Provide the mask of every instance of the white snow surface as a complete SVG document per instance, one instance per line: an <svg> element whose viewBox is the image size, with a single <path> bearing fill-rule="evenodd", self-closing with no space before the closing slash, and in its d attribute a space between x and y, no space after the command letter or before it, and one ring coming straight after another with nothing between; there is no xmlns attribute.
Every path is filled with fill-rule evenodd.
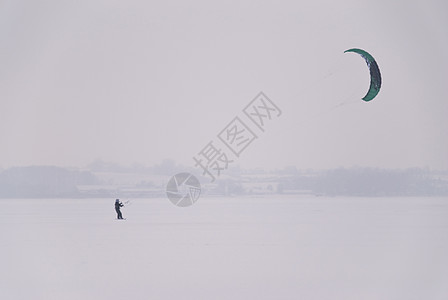
<svg viewBox="0 0 448 300"><path fill-rule="evenodd" d="M196 204L187 208L174 207L167 199L133 199L131 205L122 209L125 221L115 220L114 199L27 199L1 200L0 237L0 298L9 300L34 299L56 300L125 299L290 299L372 300L376 299L411 300L448 300L448 198L359 198L299 196L266 196L258 197L200 198Z"/></svg>

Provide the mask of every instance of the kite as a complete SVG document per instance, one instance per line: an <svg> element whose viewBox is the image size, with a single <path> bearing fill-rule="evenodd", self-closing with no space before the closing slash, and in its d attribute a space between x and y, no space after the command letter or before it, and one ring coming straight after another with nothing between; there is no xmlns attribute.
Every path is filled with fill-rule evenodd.
<svg viewBox="0 0 448 300"><path fill-rule="evenodd" d="M344 51L344 53L348 52L352 52L357 53L362 56L365 60L370 71L370 86L368 91L366 95L361 99L367 102L373 100L379 92L381 87L381 80L382 82L380 71L378 65L373 57L367 52L361 49L353 48Z"/></svg>

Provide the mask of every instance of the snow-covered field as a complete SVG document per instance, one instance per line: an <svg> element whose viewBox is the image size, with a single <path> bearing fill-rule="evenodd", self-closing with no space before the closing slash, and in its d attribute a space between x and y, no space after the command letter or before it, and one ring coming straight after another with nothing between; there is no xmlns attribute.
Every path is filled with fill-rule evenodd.
<svg viewBox="0 0 448 300"><path fill-rule="evenodd" d="M193 207L181 208L173 206L168 199L134 200L130 206L123 208L124 221L115 220L114 199L50 200L0 200L1 211L0 216L0 298L9 300L24 299L74 299L78 300L97 299L304 299L341 299L448 300L448 198L346 198L271 196L257 198L201 198Z"/></svg>

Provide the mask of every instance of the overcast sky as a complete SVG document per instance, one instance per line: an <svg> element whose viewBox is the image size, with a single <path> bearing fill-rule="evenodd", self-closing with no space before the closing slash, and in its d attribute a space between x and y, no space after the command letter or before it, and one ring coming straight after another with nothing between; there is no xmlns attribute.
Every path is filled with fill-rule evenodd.
<svg viewBox="0 0 448 300"><path fill-rule="evenodd" d="M283 113L266 125L265 132L255 132L258 138L246 148L235 162L244 167L275 168L293 164L299 168L327 168L360 166L390 168L423 167L448 169L448 3L442 0L414 1L313 1L134 1L95 0L83 1L43 0L39 1L0 0L0 167L35 165L84 166L97 159L127 164L140 163L150 165L168 157L186 165L194 165L193 158L228 125L259 92L263 91ZM367 103L361 100L369 88L369 71L364 61L357 53L342 53L352 47L365 49L377 59L383 78L383 86L376 99Z"/></svg>

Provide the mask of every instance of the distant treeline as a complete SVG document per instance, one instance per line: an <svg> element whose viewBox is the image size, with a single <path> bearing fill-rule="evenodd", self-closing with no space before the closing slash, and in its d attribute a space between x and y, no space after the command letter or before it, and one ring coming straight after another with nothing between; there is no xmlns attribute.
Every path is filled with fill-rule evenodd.
<svg viewBox="0 0 448 300"><path fill-rule="evenodd" d="M91 172L87 171L72 170L53 166L32 166L28 167L16 167L8 169L0 173L0 198L29 198L76 197L80 196L77 185L89 185L97 183L97 179Z"/></svg>
<svg viewBox="0 0 448 300"><path fill-rule="evenodd" d="M313 175L298 172L282 179L279 185L279 192L291 189L310 190L315 194L328 195L371 196L443 196L448 195L448 172L439 172L416 168L403 170L390 170L370 168L341 168L314 173Z"/></svg>
<svg viewBox="0 0 448 300"><path fill-rule="evenodd" d="M273 194L292 193L337 196L448 196L448 171L435 171L417 168L401 170L393 170L369 168L343 168L321 171L301 171L292 166L281 170L266 172L261 170L255 171L250 171L239 169L229 170L227 179L218 179L215 184L207 186L208 178L201 178L204 193L219 195L245 195L265 193ZM86 170L71 169L49 166L14 167L0 172L0 198L65 198L88 197L92 195L96 197L110 197L110 191L104 193L105 182L101 182L96 175L106 172L118 175L125 173L151 173L156 177L177 173L176 166L168 161L150 168L135 166L131 169L124 168L120 169L112 165L102 164L97 163ZM151 197L163 195L166 187L159 185L148 185L142 186L142 182L136 182L134 187L140 193L139 197ZM85 187L97 193L86 194ZM133 188L128 182L126 188ZM120 186L119 179L116 185Z"/></svg>

